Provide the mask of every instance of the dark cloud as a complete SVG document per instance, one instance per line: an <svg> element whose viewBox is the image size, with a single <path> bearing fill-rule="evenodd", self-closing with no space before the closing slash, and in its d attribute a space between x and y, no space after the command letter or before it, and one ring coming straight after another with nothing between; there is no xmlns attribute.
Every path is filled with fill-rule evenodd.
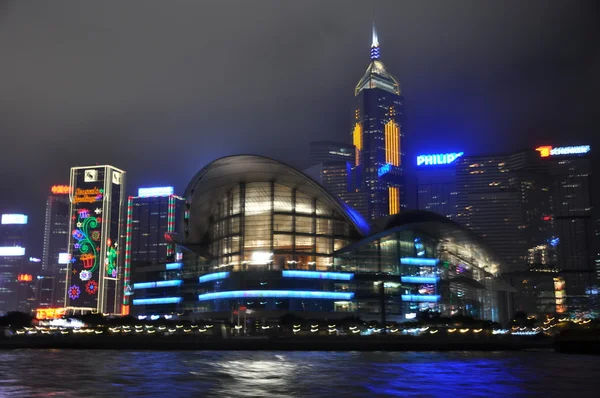
<svg viewBox="0 0 600 398"><path fill-rule="evenodd" d="M0 10L0 134L0 179L3 187L0 208L26 211L39 226L43 215L44 197L50 184L67 181L70 165L108 162L128 171L131 190L140 185L172 183L180 190L200 167L216 157L245 151L269 155L302 166L309 140L326 137L348 141L354 86L367 66L372 20L377 21L384 63L403 82L407 116L406 143L408 150L465 149L471 152L514 149L546 142L600 143L597 135L600 80L600 52L597 44L599 8L595 2L531 1L439 1L417 2L381 1L216 1L62 1L42 2L22 0L2 3Z"/></svg>

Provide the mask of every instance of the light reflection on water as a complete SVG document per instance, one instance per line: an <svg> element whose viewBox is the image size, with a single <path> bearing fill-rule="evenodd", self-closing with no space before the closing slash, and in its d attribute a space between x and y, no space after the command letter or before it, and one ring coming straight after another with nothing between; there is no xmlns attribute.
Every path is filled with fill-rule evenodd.
<svg viewBox="0 0 600 398"><path fill-rule="evenodd" d="M163 351L43 350L0 351L0 397L128 397L132 396L199 397L330 397L397 396L427 397L470 396L521 396L525 395L564 396L576 393L578 397L597 396L598 377L596 373L600 365L600 357L557 354L549 351L537 352L506 352L486 353L464 352L445 353L427 352L370 352L223 352Z"/></svg>

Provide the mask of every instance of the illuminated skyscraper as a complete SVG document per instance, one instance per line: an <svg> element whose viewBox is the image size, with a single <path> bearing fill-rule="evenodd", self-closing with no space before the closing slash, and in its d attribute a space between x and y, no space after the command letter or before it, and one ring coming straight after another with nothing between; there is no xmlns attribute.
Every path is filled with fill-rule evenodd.
<svg viewBox="0 0 600 398"><path fill-rule="evenodd" d="M28 216L21 214L2 214L0 228L0 313L17 310L18 304L19 276L26 262L26 232L28 220Z"/></svg>
<svg viewBox="0 0 600 398"><path fill-rule="evenodd" d="M402 146L404 111L404 100L399 82L388 71L380 59L380 44L374 27L371 49L371 61L364 75L358 83L355 89L356 105L352 130L353 143L356 149L355 163L349 185L349 189L362 194L363 200L353 204L366 218L373 219L399 213L404 206L404 155Z"/></svg>
<svg viewBox="0 0 600 398"><path fill-rule="evenodd" d="M154 265L163 264L162 269L164 269L164 264L175 260L175 244L165 241L165 233L175 232L177 217L184 203L184 199L175 195L173 187L155 187L151 188L139 188L137 197L128 197L127 210L124 269L123 283L124 289L122 313L129 314L130 297L133 293L132 284L132 273L146 274Z"/></svg>
<svg viewBox="0 0 600 398"><path fill-rule="evenodd" d="M70 235L69 244L70 262L67 271L65 307L72 310L93 311L104 313L120 313L120 280L123 273L120 266L120 242L124 197L125 172L111 166L89 166L71 168L70 193L71 208L70 213Z"/></svg>
<svg viewBox="0 0 600 398"><path fill-rule="evenodd" d="M48 196L46 204L44 238L44 242L42 260L42 273L39 280L39 287L40 293L45 292L40 297L40 306L64 307L65 293L65 283L68 260L64 253L68 253L68 249L70 225L69 218L70 206L69 193L70 189L68 185L56 185L51 187L51 194Z"/></svg>

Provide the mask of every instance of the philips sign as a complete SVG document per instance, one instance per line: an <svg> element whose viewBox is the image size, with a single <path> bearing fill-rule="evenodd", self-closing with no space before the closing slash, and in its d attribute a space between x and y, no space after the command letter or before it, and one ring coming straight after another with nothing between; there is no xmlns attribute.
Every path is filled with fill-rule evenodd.
<svg viewBox="0 0 600 398"><path fill-rule="evenodd" d="M443 165L450 164L455 161L465 153L463 152L458 152L456 153L437 154L427 155L421 155L417 156L417 166Z"/></svg>

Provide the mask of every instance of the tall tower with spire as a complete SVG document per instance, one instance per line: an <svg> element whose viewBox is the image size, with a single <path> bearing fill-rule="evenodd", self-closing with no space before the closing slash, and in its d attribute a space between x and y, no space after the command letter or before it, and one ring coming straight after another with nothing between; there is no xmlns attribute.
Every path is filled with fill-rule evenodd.
<svg viewBox="0 0 600 398"><path fill-rule="evenodd" d="M358 194L354 206L367 218L374 219L399 213L404 206L404 154L402 145L404 113L404 100L399 81L389 73L380 58L380 45L374 25L370 55L370 62L363 76L355 87L356 104L353 117L352 138L356 151L355 163L350 177L349 190Z"/></svg>

